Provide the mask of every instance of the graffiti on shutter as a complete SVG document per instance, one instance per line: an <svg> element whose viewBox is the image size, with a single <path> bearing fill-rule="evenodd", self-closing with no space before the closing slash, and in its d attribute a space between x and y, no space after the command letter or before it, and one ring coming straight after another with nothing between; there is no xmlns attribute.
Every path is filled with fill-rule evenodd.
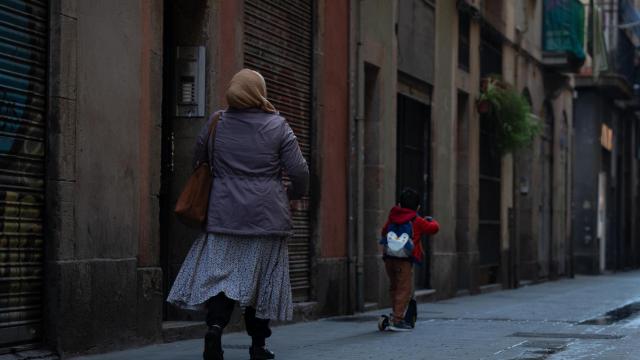
<svg viewBox="0 0 640 360"><path fill-rule="evenodd" d="M41 337L43 254L44 161L45 145L45 115L47 52L48 39L47 30L48 17L47 12L48 5L42 1L7 0L0 3L0 215L2 220L0 226L0 348L37 341Z"/></svg>

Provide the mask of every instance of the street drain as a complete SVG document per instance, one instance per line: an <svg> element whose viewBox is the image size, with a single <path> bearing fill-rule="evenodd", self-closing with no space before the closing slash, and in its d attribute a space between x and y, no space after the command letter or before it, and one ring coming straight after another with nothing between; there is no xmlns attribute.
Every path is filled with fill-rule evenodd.
<svg viewBox="0 0 640 360"><path fill-rule="evenodd" d="M577 324L580 325L610 325L618 322L628 318L640 312L640 302L634 302L608 312L603 315L596 318L583 321Z"/></svg>
<svg viewBox="0 0 640 360"><path fill-rule="evenodd" d="M568 340L529 340L519 346L525 350L515 358L511 358L511 360L545 360L553 355L566 350L569 342Z"/></svg>
<svg viewBox="0 0 640 360"><path fill-rule="evenodd" d="M547 333L525 332L517 332L511 335L512 337L533 338L561 339L576 339L599 340L612 340L621 339L625 336L619 335L600 334L580 333Z"/></svg>
<svg viewBox="0 0 640 360"><path fill-rule="evenodd" d="M516 332L510 336L515 337L528 338L525 342L517 345L525 351L510 360L546 360L555 355L567 349L572 341L577 339L602 340L606 340L619 339L624 337L619 335L597 334L569 333L560 333Z"/></svg>

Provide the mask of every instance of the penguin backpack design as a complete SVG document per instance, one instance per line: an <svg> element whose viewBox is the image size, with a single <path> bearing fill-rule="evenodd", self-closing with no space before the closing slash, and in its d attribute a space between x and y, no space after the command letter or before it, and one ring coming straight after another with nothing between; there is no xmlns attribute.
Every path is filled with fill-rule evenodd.
<svg viewBox="0 0 640 360"><path fill-rule="evenodd" d="M379 244L383 245L385 255L397 258L411 258L414 249L413 236L413 226L412 221L400 224L389 224L386 235L382 237Z"/></svg>

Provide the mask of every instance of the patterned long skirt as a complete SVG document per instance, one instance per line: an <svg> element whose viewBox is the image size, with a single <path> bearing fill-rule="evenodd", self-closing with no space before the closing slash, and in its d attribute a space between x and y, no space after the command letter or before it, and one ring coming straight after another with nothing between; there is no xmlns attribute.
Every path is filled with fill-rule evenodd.
<svg viewBox="0 0 640 360"><path fill-rule="evenodd" d="M263 319L284 320L292 320L293 307L289 271L289 264L286 238L278 237L254 237L222 235L209 233L198 238L189 251L167 299L169 303L181 308L191 310L205 310L205 301L223 292L228 298L238 301L241 307L252 307L256 309L256 316Z"/></svg>

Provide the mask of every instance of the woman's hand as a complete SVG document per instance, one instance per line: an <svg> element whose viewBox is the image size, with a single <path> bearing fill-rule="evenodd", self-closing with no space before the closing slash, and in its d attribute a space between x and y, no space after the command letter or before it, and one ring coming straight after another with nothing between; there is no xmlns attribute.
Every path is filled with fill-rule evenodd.
<svg viewBox="0 0 640 360"><path fill-rule="evenodd" d="M292 211L304 211L308 209L308 202L305 198L300 200L290 200L289 203L291 212Z"/></svg>

